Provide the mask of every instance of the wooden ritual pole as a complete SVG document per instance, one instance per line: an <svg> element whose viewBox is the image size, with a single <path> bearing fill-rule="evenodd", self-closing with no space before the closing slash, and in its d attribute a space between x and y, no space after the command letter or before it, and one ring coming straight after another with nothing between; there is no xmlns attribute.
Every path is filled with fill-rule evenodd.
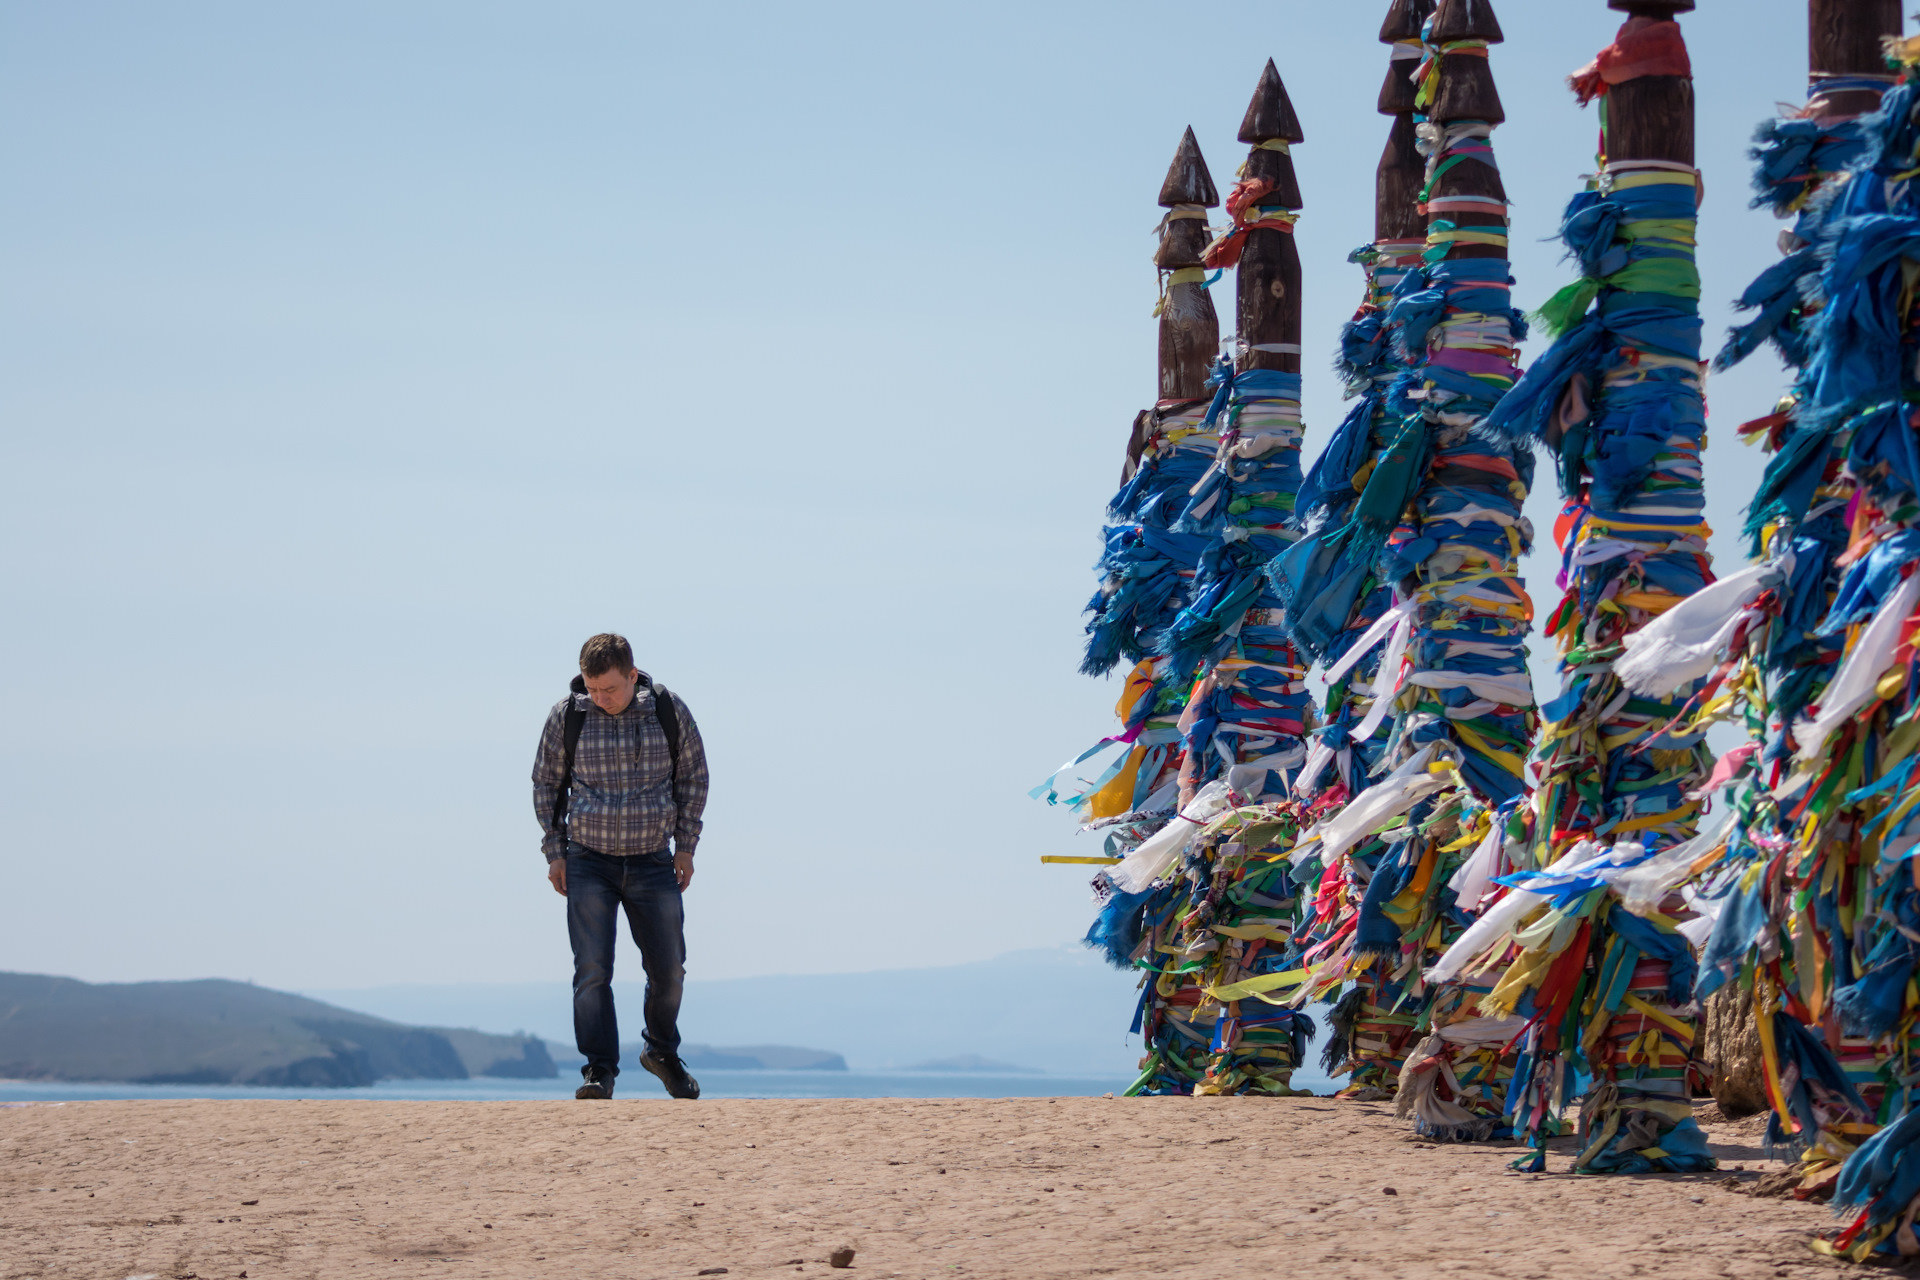
<svg viewBox="0 0 1920 1280"><path fill-rule="evenodd" d="M1389 136L1376 171L1375 242L1425 241L1425 220L1419 209L1425 179L1423 159L1418 151L1415 125L1416 88L1411 75L1423 55L1422 28L1435 0L1394 0L1380 30L1379 41L1394 49L1377 101L1377 113L1392 117Z"/></svg>
<svg viewBox="0 0 1920 1280"><path fill-rule="evenodd" d="M1402 417L1389 406L1389 389L1408 367L1390 343L1379 338L1395 287L1421 263L1426 246L1426 220L1420 203L1427 165L1418 148L1415 71L1427 53L1421 34L1434 0L1392 0L1377 37L1393 50L1377 100L1377 112L1392 119L1376 172L1373 243L1352 255L1367 274L1367 295L1343 334L1340 367L1351 395L1362 396L1368 408L1365 474L1371 474L1402 432ZM1335 1073L1351 1073L1339 1096L1367 1100L1390 1097L1413 1030L1413 1011L1399 1008L1403 992L1377 965L1360 966L1330 1018L1334 1043L1326 1055ZM1326 706L1328 765L1313 781L1328 812L1366 786L1366 779L1386 740L1384 732L1356 744L1351 732L1371 708L1384 640L1329 687ZM1392 603L1392 586L1371 571L1361 588L1343 631L1326 656L1339 661ZM1325 527L1340 528L1349 518L1360 493L1350 477L1327 476L1328 486L1338 486ZM1363 882L1352 876L1354 900L1348 910L1358 911ZM1330 933L1344 913L1322 926Z"/></svg>
<svg viewBox="0 0 1920 1280"><path fill-rule="evenodd" d="M1258 215L1251 218L1244 233L1250 238L1240 257L1237 280L1238 371L1261 369L1297 374L1301 371L1301 264L1290 220L1303 206L1290 148L1305 138L1274 62L1269 58L1239 131L1239 141L1252 145L1243 173L1247 182L1271 181L1271 188L1252 203Z"/></svg>
<svg viewBox="0 0 1920 1280"><path fill-rule="evenodd" d="M1770 336L1797 374L1802 368L1813 304L1792 300L1819 268L1812 246L1827 215L1807 198L1851 162L1858 150L1858 117L1877 110L1894 77L1887 69L1883 39L1902 34L1900 0L1808 0L1808 101L1804 112L1765 122L1756 138L1757 177L1777 215L1793 220L1780 249L1803 259L1791 278L1782 278L1779 264L1770 264L1739 304L1760 314L1716 356L1715 369L1731 368ZM1773 1017L1774 986L1732 981L1703 1001L1699 1056L1710 1072L1712 1094L1724 1113L1736 1117L1772 1107L1757 1017ZM1800 511L1775 511L1779 498L1750 514L1766 550L1791 537L1803 582L1815 560L1824 564L1817 589L1830 596L1840 580L1837 558L1849 542L1845 512L1853 489L1830 448L1821 483ZM1750 650L1743 660L1755 677L1729 681L1755 690L1756 709L1770 725L1791 719L1801 705L1817 701L1842 659L1847 636L1815 637L1802 633ZM1877 1115L1884 1095L1893 1046L1883 1039L1841 1035L1833 1049L1858 1091L1868 1116ZM1747 848L1772 848L1771 841L1754 842L1755 833L1792 839L1799 824L1783 820L1758 772L1741 785L1749 795L1732 801L1749 818ZM1740 428L1772 450L1777 465L1792 461L1783 447L1800 397L1796 385L1770 415ZM1833 822L1825 842L1835 862L1857 868L1861 843L1848 820ZM1861 1122L1851 1110L1825 1099L1814 1111L1826 1124ZM1805 156L1786 170L1769 162L1779 151ZM1813 1148L1844 1149L1852 1140L1813 1137ZM1788 593L1782 593L1770 625L1784 629ZM1790 1132L1802 1123L1790 1113L1780 1121ZM1774 928L1790 934L1791 921L1778 919ZM1788 300L1783 308L1769 306L1770 296Z"/></svg>
<svg viewBox="0 0 1920 1280"><path fill-rule="evenodd" d="M1108 528L1103 598L1092 632L1105 625L1125 633L1100 649L1138 659L1126 682L1119 709L1125 731L1136 734L1122 769L1086 801L1085 817L1119 824L1107 830L1128 849L1164 825L1176 804L1183 753L1178 725L1192 685L1193 671L1157 650L1169 625L1189 600L1205 538L1173 531L1195 481L1216 462L1218 431L1208 424L1213 366L1220 347L1219 323L1202 263L1210 238L1207 211L1221 202L1192 129L1187 128L1166 174L1157 201L1165 210L1154 260L1159 273L1157 403L1136 417L1121 489L1111 513L1133 523ZM1131 1094L1188 1094L1206 1073L1209 1030L1192 1027L1201 974L1147 974L1138 1018L1146 1049ZM1177 919L1186 914L1155 898L1152 912L1139 895L1124 890L1109 897L1088 941L1107 947L1110 962L1130 969L1141 934L1150 949L1177 938ZM1101 876L1095 888L1107 895L1114 886Z"/></svg>
<svg viewBox="0 0 1920 1280"><path fill-rule="evenodd" d="M1450 931L1438 889L1496 822L1505 823L1525 789L1519 766L1533 727L1524 646L1532 609L1518 577L1528 473L1512 448L1482 439L1477 429L1517 377L1509 291L1507 200L1490 139L1505 117L1488 56L1504 35L1488 0L1441 0L1428 23L1413 104L1424 165L1418 190L1420 288L1440 301L1436 312L1389 311L1388 335L1413 366L1412 402L1420 407L1393 449L1404 458L1406 505L1381 556L1381 574L1413 611L1402 626L1408 666L1375 674L1376 696L1390 699L1397 724L1390 736L1403 760L1423 752L1448 771L1453 783L1429 800L1408 796L1382 814L1390 826L1405 812L1414 838L1365 838L1349 855L1370 865L1369 885L1393 885L1401 924L1363 922L1351 964L1362 999L1352 1037L1353 1097L1395 1090L1418 1026L1456 1021L1478 994L1454 990L1434 1007L1420 977L1430 949ZM1424 1132L1444 1138L1484 1138L1500 1122L1503 1037L1489 1034L1485 1044L1422 1042L1422 1060L1454 1059L1449 1096L1423 1099L1413 1108Z"/></svg>
<svg viewBox="0 0 1920 1280"><path fill-rule="evenodd" d="M1887 74L1883 37L1900 35L1903 29L1901 0L1809 0L1809 73L1814 85L1823 78L1864 76L1883 77ZM1853 117L1878 109L1882 91L1868 88L1851 88L1818 95L1826 102L1815 113L1822 117Z"/></svg>
<svg viewBox="0 0 1920 1280"><path fill-rule="evenodd" d="M1209 398L1206 384L1219 349L1219 322L1209 290L1205 287L1203 257L1210 238L1207 211L1219 205L1220 199L1193 132L1188 127L1166 175L1157 202L1168 211L1162 223L1161 240L1153 262L1163 272L1170 273L1159 317L1159 398L1163 405Z"/></svg>
<svg viewBox="0 0 1920 1280"><path fill-rule="evenodd" d="M1692 166L1695 161L1695 102L1691 76L1648 74L1613 86L1606 96L1608 161L1655 160ZM1629 17L1671 22L1678 14L1694 11L1694 0L1608 0L1608 8L1627 13Z"/></svg>
<svg viewBox="0 0 1920 1280"><path fill-rule="evenodd" d="M1290 149L1305 138L1274 62L1265 64L1238 135L1252 150L1226 203L1234 224L1208 251L1210 266L1237 265L1237 359L1215 371L1225 395L1214 400L1212 426L1220 441L1213 470L1194 490L1184 527L1212 538L1193 588L1194 604L1175 626L1181 651L1197 656L1199 676L1183 721L1188 726L1182 792L1222 781L1239 812L1262 814L1257 842L1232 833L1189 850L1197 894L1206 888L1205 909L1186 913L1190 953L1211 956L1203 984L1209 993L1191 1012L1192 1030L1210 1026L1208 1070L1193 1091L1206 1094L1286 1094L1311 1029L1303 1014L1264 1001L1212 995L1274 974L1286 950L1284 930L1272 921L1290 919L1297 889L1287 871L1293 823L1258 802L1286 804L1292 779L1305 759L1311 704L1301 663L1285 630L1283 606L1263 574L1266 564L1297 536L1289 527L1300 484L1301 263L1293 231L1302 202ZM1245 892L1265 906L1241 905ZM1227 884L1243 891L1221 897Z"/></svg>
<svg viewBox="0 0 1920 1280"><path fill-rule="evenodd" d="M1557 453L1565 503L1556 524L1569 589L1548 623L1560 646L1562 687L1533 756L1536 868L1592 847L1639 860L1693 838L1712 755L1681 722L1698 683L1654 691L1635 668L1630 689L1619 672L1638 632L1714 581L1706 540L1701 455L1706 440L1695 236L1700 187L1694 164L1694 91L1684 37L1673 18L1694 8L1693 0L1610 0L1609 7L1629 15L1609 46L1570 82L1583 101L1597 100L1602 129L1599 172L1569 208L1562 235L1580 263L1581 277L1541 307L1542 325L1561 334L1506 402L1492 427L1511 430L1515 419ZM1587 902L1577 930L1528 943L1486 1005L1517 1013L1523 990L1514 973L1551 973L1572 1002L1529 1024L1512 1088L1517 1114L1537 1153L1527 1167L1538 1170L1577 1065L1592 1079L1580 1116L1584 1141L1575 1166L1586 1173L1699 1172L1715 1166L1689 1106L1695 1031L1689 942L1677 929L1686 912L1676 897L1652 910L1612 888Z"/></svg>

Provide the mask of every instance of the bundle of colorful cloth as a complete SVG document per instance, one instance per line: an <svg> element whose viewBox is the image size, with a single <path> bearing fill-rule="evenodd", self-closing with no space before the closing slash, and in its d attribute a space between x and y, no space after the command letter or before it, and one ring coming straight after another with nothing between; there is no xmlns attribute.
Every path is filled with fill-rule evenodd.
<svg viewBox="0 0 1920 1280"><path fill-rule="evenodd" d="M1720 354L1723 368L1771 341L1795 371L1779 410L1745 429L1773 453L1747 526L1755 562L1718 581L1709 562L1700 464L1706 436L1695 230L1701 183L1688 148L1628 127L1650 100L1690 101L1686 47L1675 21L1635 16L1573 84L1602 108L1598 171L1566 209L1560 234L1580 274L1534 317L1555 342L1516 382L1505 199L1490 139L1501 115L1486 55L1502 38L1486 0L1396 0L1388 27L1424 161L1425 240L1385 233L1353 255L1368 283L1338 360L1356 404L1303 481L1299 374L1249 355L1298 349L1246 336L1200 395L1164 401L1137 422L1092 604L1086 670L1102 674L1130 661L1118 709L1122 727L1044 787L1108 836L1091 944L1143 978L1134 1023L1147 1048L1133 1093L1286 1093L1315 1029L1306 1008L1328 1004L1323 1060L1354 1096L1385 1097L1434 1138L1527 1137L1535 1170L1577 1101L1580 1173L1694 1172L1715 1166L1693 1117L1698 1002L1730 987L1752 1003L1775 1117L1768 1137L1804 1153L1803 1194L1830 1193L1849 1221L1824 1248L1849 1257L1920 1252L1920 769L1920 331L1920 40L1897 47L1898 78L1820 76L1809 107L1760 131L1756 202L1792 219L1782 256L1741 297L1754 314ZM1561 599L1545 626L1560 650L1559 695L1536 709L1524 662L1531 607L1516 567L1533 534L1522 512L1536 445L1556 459ZM1260 134L1206 261L1217 267L1294 230L1298 202L1274 171L1298 130ZM1703 745L1709 725L1740 720L1751 739L1715 761ZM1822 103L1884 88L1879 112L1844 118ZM1309 663L1329 682L1322 708L1306 695ZM1205 272L1183 265L1172 283L1196 288Z"/></svg>
<svg viewBox="0 0 1920 1280"><path fill-rule="evenodd" d="M1377 291L1344 335L1341 367L1365 398L1317 466L1309 487L1335 495L1327 520L1269 567L1295 624L1329 659L1331 727L1309 758L1304 785L1317 787L1330 763L1345 766L1319 798L1320 822L1301 838L1296 875L1319 877L1312 917L1302 930L1301 961L1313 969L1298 998L1333 999L1328 1067L1352 1071L1349 1097L1401 1096L1433 1137L1483 1136L1499 1127L1507 1068L1480 1036L1491 1031L1457 991L1436 1009L1420 972L1468 921L1451 881L1497 825L1504 830L1517 806L1534 709L1523 649L1532 609L1516 569L1532 533L1521 511L1530 479L1530 453L1484 431L1485 418L1515 380L1514 350L1527 328L1511 305L1505 198L1490 138L1503 117L1486 54L1503 36L1489 5L1447 1L1412 27L1413 58L1395 60L1410 77L1419 153L1426 162L1418 209L1427 222L1425 240L1360 251ZM1356 725L1347 672L1358 669L1374 700ZM1385 643L1371 673L1353 661Z"/></svg>
<svg viewBox="0 0 1920 1280"><path fill-rule="evenodd" d="M1694 230L1700 187L1691 162L1613 154L1619 120L1611 93L1641 77L1683 78L1690 73L1677 23L1634 16L1593 66L1574 76L1576 91L1603 99L1600 172L1567 208L1560 234L1581 276L1544 305L1538 318L1558 339L1489 417L1487 431L1514 442L1530 435L1557 455L1564 503L1556 527L1564 597L1545 628L1559 643L1563 689L1543 710L1546 720L1535 753L1533 867L1501 878L1514 892L1486 912L1448 954L1441 971L1499 973L1480 1009L1527 1019L1508 1104L1515 1127L1537 1144L1529 1168L1544 1168L1544 1141L1583 1080L1578 1169L1587 1172L1687 1171L1713 1167L1691 1112L1693 958L1680 928L1687 913L1662 899L1624 898L1618 880L1691 840L1710 761L1699 738L1673 727L1694 689L1656 695L1629 687L1618 668L1633 635L1710 582L1700 465L1705 429Z"/></svg>
<svg viewBox="0 0 1920 1280"><path fill-rule="evenodd" d="M1103 674L1124 657L1135 660L1118 708L1125 729L1073 762L1085 775L1068 799L1106 836L1111 866L1095 879L1104 906L1087 939L1114 963L1144 973L1134 1026L1147 1045L1135 1093L1285 1093L1314 1023L1270 993L1290 945L1296 905L1289 860L1299 812L1288 790L1306 755L1302 739L1314 717L1301 666L1262 569L1295 535L1289 527L1300 485L1300 374L1221 360L1212 372L1209 400L1160 405L1136 424L1132 469L1113 504L1084 670ZM1209 264L1233 265L1256 236L1290 235L1298 212L1289 159L1279 180L1244 176L1226 202L1233 221L1206 250ZM1270 122L1248 138L1270 172L1300 135L1276 71L1269 63L1248 118ZM1058 775L1039 791L1058 800Z"/></svg>
<svg viewBox="0 0 1920 1280"><path fill-rule="evenodd" d="M1843 1031L1833 1019L1833 949L1805 964L1810 945L1853 910L1862 869L1853 824L1844 816L1810 829L1799 807L1775 791L1791 770L1795 722L1821 701L1844 656L1845 623L1828 624L1829 607L1842 584L1853 487L1834 425L1802 410L1813 403L1807 377L1820 314L1820 254L1846 204L1838 187L1867 154L1869 119L1836 111L1836 103L1884 94L1894 76L1813 74L1806 107L1763 125L1755 135L1754 204L1793 220L1781 238L1782 260L1760 274L1738 301L1757 316L1733 332L1714 364L1727 369L1770 340L1794 373L1792 388L1773 413L1741 428L1773 455L1745 525L1756 564L1668 615L1667 629L1690 627L1696 648L1713 647L1690 729L1739 716L1750 741L1721 758L1708 789L1729 785L1734 821L1703 882L1702 912L1727 924L1712 937L1695 995L1703 1001L1731 982L1761 1029L1769 1096L1775 1108L1770 1141L1801 1150L1801 1196L1830 1195L1842 1161L1882 1123L1900 1092L1887 1086L1900 1071L1889 1042ZM1791 856L1803 835L1813 838L1806 854Z"/></svg>
<svg viewBox="0 0 1920 1280"><path fill-rule="evenodd" d="M1273 318L1241 297L1238 360L1223 358L1216 367L1208 416L1220 441L1211 467L1191 486L1177 528L1207 539L1187 605L1175 618L1160 649L1174 668L1196 674L1180 725L1184 750L1177 828L1196 818L1205 824L1187 839L1178 869L1141 910L1156 921L1140 958L1155 975L1143 992L1139 1022L1148 1050L1135 1093L1286 1093L1312 1022L1268 994L1289 947L1296 904L1289 872L1298 811L1289 788L1306 755L1302 739L1313 721L1306 675L1262 570L1295 537L1290 527L1301 482L1300 374L1272 366L1297 362L1298 351L1249 331L1254 316L1271 328ZM1303 138L1275 66L1268 62L1240 133L1253 151L1225 205L1233 220L1206 250L1208 267L1242 266L1236 284L1243 296L1250 285L1246 263L1256 256L1272 270L1275 244L1291 246L1300 203L1289 150ZM1286 305L1298 314L1298 269L1288 283Z"/></svg>
<svg viewBox="0 0 1920 1280"><path fill-rule="evenodd" d="M1739 693L1756 743L1725 771L1736 784L1735 825L1720 861L1705 870L1701 891L1714 920L1702 954L1702 994L1733 980L1751 992L1764 1034L1775 1133L1803 1146L1803 1195L1828 1192L1850 1221L1823 1249L1852 1258L1920 1255L1920 1126L1914 1106L1920 911L1915 750L1920 747L1920 707L1912 694L1920 589L1920 461L1913 274L1920 269L1920 202L1911 184L1920 167L1919 41L1895 48L1902 75L1877 112L1857 119L1796 121L1802 149L1844 169L1819 173L1789 199L1798 216L1778 273L1799 278L1800 303L1782 309L1759 283L1747 295L1762 315L1730 348L1737 357L1758 328L1803 365L1780 415L1755 425L1775 452L1749 525L1762 557L1746 590L1695 625L1727 618L1714 674ZM1769 181L1769 147L1756 154Z"/></svg>

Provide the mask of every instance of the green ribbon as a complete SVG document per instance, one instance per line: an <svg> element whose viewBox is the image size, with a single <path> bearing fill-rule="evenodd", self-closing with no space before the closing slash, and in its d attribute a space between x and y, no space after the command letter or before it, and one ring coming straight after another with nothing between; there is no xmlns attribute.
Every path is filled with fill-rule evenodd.
<svg viewBox="0 0 1920 1280"><path fill-rule="evenodd" d="M1355 509L1349 527L1362 541L1348 544L1377 548L1396 524L1417 491L1424 467L1426 436L1423 419L1415 418L1404 424L1400 433L1381 455L1369 476Z"/></svg>
<svg viewBox="0 0 1920 1280"><path fill-rule="evenodd" d="M1603 288L1633 292L1654 293L1697 300L1701 295L1699 271L1693 259L1677 257L1655 257L1633 262L1618 272L1602 279L1583 277L1559 290L1532 315L1537 323L1550 334L1558 335L1574 327L1584 317Z"/></svg>

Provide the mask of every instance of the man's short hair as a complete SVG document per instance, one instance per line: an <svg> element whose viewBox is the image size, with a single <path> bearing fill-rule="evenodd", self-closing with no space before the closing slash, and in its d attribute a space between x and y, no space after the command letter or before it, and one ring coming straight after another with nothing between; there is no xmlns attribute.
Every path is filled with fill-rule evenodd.
<svg viewBox="0 0 1920 1280"><path fill-rule="evenodd" d="M580 653L580 670L585 677L598 677L613 669L623 674L634 669L632 649L628 641L622 636L612 633L602 633L593 636L586 641Z"/></svg>

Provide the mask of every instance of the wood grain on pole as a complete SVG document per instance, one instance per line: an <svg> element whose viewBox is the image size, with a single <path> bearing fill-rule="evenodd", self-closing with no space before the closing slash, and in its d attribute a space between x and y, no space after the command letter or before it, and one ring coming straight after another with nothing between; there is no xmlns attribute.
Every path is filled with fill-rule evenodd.
<svg viewBox="0 0 1920 1280"><path fill-rule="evenodd" d="M1206 380L1220 344L1219 320L1209 291L1200 283L1185 282L1169 285L1159 320L1158 384L1160 401L1190 401L1207 397ZM1191 127L1186 129L1159 193L1158 204L1170 210L1182 205L1216 208L1221 201ZM1210 232L1205 217L1168 218L1154 260L1157 267L1167 271L1200 267Z"/></svg>
<svg viewBox="0 0 1920 1280"><path fill-rule="evenodd" d="M1437 93L1429 114L1436 123L1445 124L1469 120L1497 124L1504 119L1488 58L1469 56L1442 57ZM1505 39L1489 0L1441 0L1434 15L1434 39L1479 39L1495 44ZM1440 173L1429 196L1475 196L1504 202L1507 196L1497 168L1469 159ZM1450 211L1442 216L1457 227L1506 228L1504 215ZM1507 252L1503 247L1454 244L1447 255L1452 258L1506 258Z"/></svg>
<svg viewBox="0 0 1920 1280"><path fill-rule="evenodd" d="M1440 83L1427 115L1438 121L1478 120L1497 125L1505 119L1488 58L1462 54L1442 57ZM1465 40L1485 40L1490 46L1504 41L1504 36L1489 0L1441 0L1434 13L1431 39L1436 45Z"/></svg>
<svg viewBox="0 0 1920 1280"><path fill-rule="evenodd" d="M1258 346L1302 343L1301 264L1293 233L1273 229L1249 230L1237 271L1237 335L1240 345L1237 367L1240 371L1259 369L1296 373L1302 368L1300 354L1254 350ZM1283 139L1290 144L1303 142L1304 134L1274 63L1268 60L1239 132L1239 140L1251 144ZM1261 208L1301 209L1302 202L1291 156L1283 152L1256 147L1250 153L1245 174L1248 179L1272 179L1274 189L1257 203Z"/></svg>
<svg viewBox="0 0 1920 1280"><path fill-rule="evenodd" d="M1426 233L1426 219L1420 208L1420 195L1425 183L1425 163L1416 148L1416 134L1412 114L1395 116L1376 175L1375 240L1423 240Z"/></svg>
<svg viewBox="0 0 1920 1280"><path fill-rule="evenodd" d="M1881 42L1883 36L1898 36L1903 32L1902 0L1809 0L1809 70L1812 75L1882 75L1888 72ZM1821 118L1855 116L1877 109L1881 95L1871 90L1849 90L1827 95L1829 106Z"/></svg>
<svg viewBox="0 0 1920 1280"><path fill-rule="evenodd" d="M1410 59L1391 59L1376 110L1395 117L1376 172L1375 241L1424 239L1426 221L1418 206L1424 182L1424 160L1418 152L1414 121L1416 85L1412 79L1417 63ZM1433 0L1394 0L1379 35L1380 43L1391 44L1420 39L1424 22L1432 12Z"/></svg>
<svg viewBox="0 0 1920 1280"><path fill-rule="evenodd" d="M1606 97L1607 160L1658 160L1689 165L1695 164L1695 104L1691 78L1678 76L1645 76L1611 86ZM1609 7L1639 17L1666 20L1695 8L1691 0L1609 0Z"/></svg>

